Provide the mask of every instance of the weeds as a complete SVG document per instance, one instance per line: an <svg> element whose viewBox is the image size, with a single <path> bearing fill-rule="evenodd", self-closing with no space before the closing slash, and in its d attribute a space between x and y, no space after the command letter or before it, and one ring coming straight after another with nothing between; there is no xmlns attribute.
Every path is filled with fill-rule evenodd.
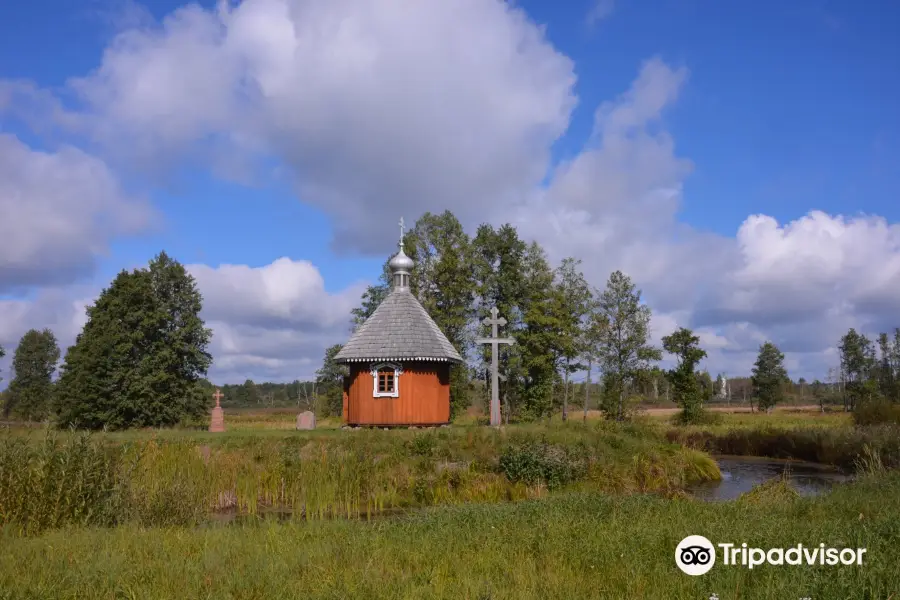
<svg viewBox="0 0 900 600"><path fill-rule="evenodd" d="M703 454L666 443L640 426L603 424L597 426L519 427L501 431L480 428L417 432L358 431L276 438L229 437L193 439L155 439L121 442L109 435L49 433L40 444L7 432L0 440L0 525L9 524L25 535L68 525L113 525L133 523L145 526L194 525L222 512L238 515L289 514L296 519L315 520L338 517L369 518L382 512L418 506L515 500L540 496L573 485L609 492L670 492L698 479L719 477L715 463Z"/></svg>

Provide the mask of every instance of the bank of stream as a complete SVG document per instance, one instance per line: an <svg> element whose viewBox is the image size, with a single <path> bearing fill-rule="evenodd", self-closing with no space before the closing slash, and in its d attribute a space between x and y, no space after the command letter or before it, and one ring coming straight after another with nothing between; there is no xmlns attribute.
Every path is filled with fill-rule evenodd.
<svg viewBox="0 0 900 600"><path fill-rule="evenodd" d="M707 481L690 486L687 491L696 498L708 501L722 501L733 500L750 491L756 486L777 477L784 477L792 487L802 496L816 496L827 492L837 485L851 481L853 476L828 465L802 461L782 460L760 457L734 456L715 456L722 476L719 481Z"/></svg>

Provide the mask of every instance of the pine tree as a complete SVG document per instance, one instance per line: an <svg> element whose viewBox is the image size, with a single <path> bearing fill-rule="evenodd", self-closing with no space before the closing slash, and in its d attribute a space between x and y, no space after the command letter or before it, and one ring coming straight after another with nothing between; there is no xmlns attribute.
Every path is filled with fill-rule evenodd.
<svg viewBox="0 0 900 600"><path fill-rule="evenodd" d="M784 354L772 343L767 341L760 346L758 357L753 367L751 380L757 400L759 410L770 410L779 402L783 400L783 385L789 381L787 372L783 364Z"/></svg>
<svg viewBox="0 0 900 600"><path fill-rule="evenodd" d="M202 298L193 279L182 266L163 252L152 260L147 268L121 272L88 310L88 320L83 330L67 353L60 377L57 410L59 424L90 428L122 428L172 425L184 419L202 417L210 403L202 386L202 380L212 360L207 350L211 334L200 317Z"/></svg>
<svg viewBox="0 0 900 600"><path fill-rule="evenodd" d="M7 419L12 413L26 420L36 421L45 419L49 414L53 390L52 377L60 357L60 350L53 332L47 328L42 331L31 329L23 335L15 351L12 363L14 376L10 383L4 414Z"/></svg>
<svg viewBox="0 0 900 600"><path fill-rule="evenodd" d="M692 331L682 327L673 333L662 338L663 347L665 351L677 357L677 366L668 372L673 400L683 408L680 419L685 424L697 422L701 414L703 399L703 392L698 374L695 370L696 364L708 355L699 345L699 336L694 335Z"/></svg>

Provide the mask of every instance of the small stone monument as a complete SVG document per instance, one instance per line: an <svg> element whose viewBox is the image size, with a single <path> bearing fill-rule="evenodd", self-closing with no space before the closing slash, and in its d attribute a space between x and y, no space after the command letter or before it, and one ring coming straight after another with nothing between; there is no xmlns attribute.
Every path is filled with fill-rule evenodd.
<svg viewBox="0 0 900 600"><path fill-rule="evenodd" d="M220 405L220 400L223 396L218 388L213 395L216 401L216 405L213 409L211 415L211 419L209 428L209 432L223 432L225 431L223 410Z"/></svg>
<svg viewBox="0 0 900 600"><path fill-rule="evenodd" d="M306 410L305 412L298 414L296 420L296 430L312 430L316 428L316 418L315 413Z"/></svg>

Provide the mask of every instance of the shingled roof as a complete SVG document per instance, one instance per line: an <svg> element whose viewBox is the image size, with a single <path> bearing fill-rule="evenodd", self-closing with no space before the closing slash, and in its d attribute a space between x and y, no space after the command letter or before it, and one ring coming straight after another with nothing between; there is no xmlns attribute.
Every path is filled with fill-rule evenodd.
<svg viewBox="0 0 900 600"><path fill-rule="evenodd" d="M334 359L338 363L390 360L414 360L462 362L462 358L424 308L407 288L393 289L369 318L361 325Z"/></svg>

